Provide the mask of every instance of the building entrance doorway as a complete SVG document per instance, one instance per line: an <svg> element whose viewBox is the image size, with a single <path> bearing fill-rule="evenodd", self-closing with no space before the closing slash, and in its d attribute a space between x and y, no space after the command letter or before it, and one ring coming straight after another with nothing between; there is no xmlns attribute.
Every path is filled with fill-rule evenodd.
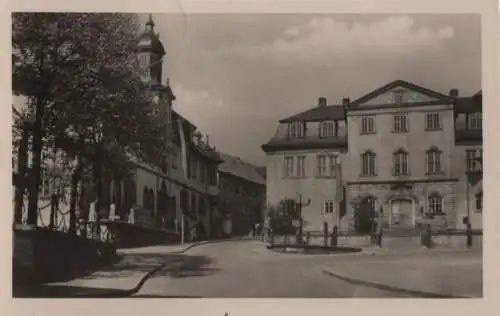
<svg viewBox="0 0 500 316"><path fill-rule="evenodd" d="M369 234L371 231L375 215L375 199L372 197L365 197L358 206L358 209L356 213L356 229L358 233Z"/></svg>
<svg viewBox="0 0 500 316"><path fill-rule="evenodd" d="M414 201L407 199L395 199L391 201L391 210L389 218L389 222L391 226L414 227L415 223L414 216Z"/></svg>

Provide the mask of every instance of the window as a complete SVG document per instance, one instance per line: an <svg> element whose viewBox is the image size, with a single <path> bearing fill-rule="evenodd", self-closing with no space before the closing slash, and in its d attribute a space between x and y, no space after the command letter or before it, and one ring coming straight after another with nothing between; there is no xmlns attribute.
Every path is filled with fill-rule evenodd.
<svg viewBox="0 0 500 316"><path fill-rule="evenodd" d="M332 121L326 121L320 123L320 137L332 137L336 136L335 129L335 123Z"/></svg>
<svg viewBox="0 0 500 316"><path fill-rule="evenodd" d="M326 156L322 155L318 155L317 158L317 175L318 177L322 177L326 176Z"/></svg>
<svg viewBox="0 0 500 316"><path fill-rule="evenodd" d="M426 153L426 172L429 174L441 173L441 152L436 148L430 148Z"/></svg>
<svg viewBox="0 0 500 316"><path fill-rule="evenodd" d="M289 156L288 156L284 158L284 175L285 177L289 177L293 176L293 157Z"/></svg>
<svg viewBox="0 0 500 316"><path fill-rule="evenodd" d="M426 113L426 124L425 129L428 130L437 130L441 129L441 125L440 114L439 112L428 112L430 113Z"/></svg>
<svg viewBox="0 0 500 316"><path fill-rule="evenodd" d="M362 164L361 169L361 176L365 177L374 176L375 176L375 155L372 151L368 151L361 155Z"/></svg>
<svg viewBox="0 0 500 316"><path fill-rule="evenodd" d="M333 215L334 213L335 205L334 201L330 200L326 201L325 200L324 207L324 211L323 209L324 215Z"/></svg>
<svg viewBox="0 0 500 316"><path fill-rule="evenodd" d="M442 197L438 194L436 193L432 193L428 198L428 213L434 214L438 214L443 213L443 201Z"/></svg>
<svg viewBox="0 0 500 316"><path fill-rule="evenodd" d="M370 116L363 116L361 120L361 134L366 134L375 133L375 126L374 117Z"/></svg>
<svg viewBox="0 0 500 316"><path fill-rule="evenodd" d="M470 130L478 130L482 129L482 113L480 112L474 112L476 113L471 113L467 115L467 129Z"/></svg>
<svg viewBox="0 0 500 316"><path fill-rule="evenodd" d="M393 132L398 133L404 133L408 132L407 115L408 114L397 114L393 116Z"/></svg>
<svg viewBox="0 0 500 316"><path fill-rule="evenodd" d="M399 104L403 102L403 98L404 90L397 90L393 92L394 102L394 103Z"/></svg>
<svg viewBox="0 0 500 316"><path fill-rule="evenodd" d="M405 151L401 149L402 150L399 150L393 154L393 175L396 176L408 175L409 174L408 167L408 153Z"/></svg>
<svg viewBox="0 0 500 316"><path fill-rule="evenodd" d="M291 122L290 124L289 122L288 133L289 137L292 138L298 138L303 137L303 127L304 127L302 122Z"/></svg>
<svg viewBox="0 0 500 316"><path fill-rule="evenodd" d="M476 211L481 211L483 207L482 205L483 203L483 193L482 191L478 193L477 193L475 197L476 201Z"/></svg>
<svg viewBox="0 0 500 316"><path fill-rule="evenodd" d="M336 175L337 160L337 156L333 155L330 155L329 158L329 174L331 177L335 177Z"/></svg>
<svg viewBox="0 0 500 316"><path fill-rule="evenodd" d="M297 157L297 176L300 177L305 177L305 156L301 156Z"/></svg>
<svg viewBox="0 0 500 316"><path fill-rule="evenodd" d="M481 160L482 162L482 149L478 150L471 149L466 151L466 171L469 172L477 172L482 171Z"/></svg>

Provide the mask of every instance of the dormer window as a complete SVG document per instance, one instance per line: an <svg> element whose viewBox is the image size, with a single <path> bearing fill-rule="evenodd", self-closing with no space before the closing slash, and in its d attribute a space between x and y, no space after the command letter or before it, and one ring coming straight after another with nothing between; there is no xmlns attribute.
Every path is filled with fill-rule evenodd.
<svg viewBox="0 0 500 316"><path fill-rule="evenodd" d="M334 121L322 121L324 122L320 122L320 129L319 131L320 137L332 137L336 136L335 123Z"/></svg>
<svg viewBox="0 0 500 316"><path fill-rule="evenodd" d="M290 122L288 128L288 136L291 138L300 138L304 136L304 124L301 122Z"/></svg>
<svg viewBox="0 0 500 316"><path fill-rule="evenodd" d="M476 113L471 113L467 115L467 129L470 130L481 130L482 128L482 113L480 112L474 112Z"/></svg>

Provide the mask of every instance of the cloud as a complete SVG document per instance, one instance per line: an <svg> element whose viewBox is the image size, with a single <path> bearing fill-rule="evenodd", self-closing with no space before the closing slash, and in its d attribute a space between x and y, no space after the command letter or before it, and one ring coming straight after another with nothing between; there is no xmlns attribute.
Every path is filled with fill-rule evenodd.
<svg viewBox="0 0 500 316"><path fill-rule="evenodd" d="M408 16L393 16L367 23L351 23L343 22L333 17L316 17L305 24L286 28L281 37L263 45L248 47L235 48L240 54L257 58L266 57L277 59L293 58L297 61L311 63L322 63L337 56L344 56L354 54L367 54L378 55L383 53L398 54L406 54L423 48L428 49L438 46L445 41L454 37L454 29L450 26L433 29L425 26L417 26L412 18Z"/></svg>

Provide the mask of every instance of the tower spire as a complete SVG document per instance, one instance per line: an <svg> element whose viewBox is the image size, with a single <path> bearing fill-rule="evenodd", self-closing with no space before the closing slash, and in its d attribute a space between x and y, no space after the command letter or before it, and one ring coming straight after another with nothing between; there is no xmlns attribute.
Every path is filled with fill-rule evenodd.
<svg viewBox="0 0 500 316"><path fill-rule="evenodd" d="M152 32L154 31L154 28L155 24L153 20L152 14L150 13L149 12L148 21L146 23L146 30Z"/></svg>

